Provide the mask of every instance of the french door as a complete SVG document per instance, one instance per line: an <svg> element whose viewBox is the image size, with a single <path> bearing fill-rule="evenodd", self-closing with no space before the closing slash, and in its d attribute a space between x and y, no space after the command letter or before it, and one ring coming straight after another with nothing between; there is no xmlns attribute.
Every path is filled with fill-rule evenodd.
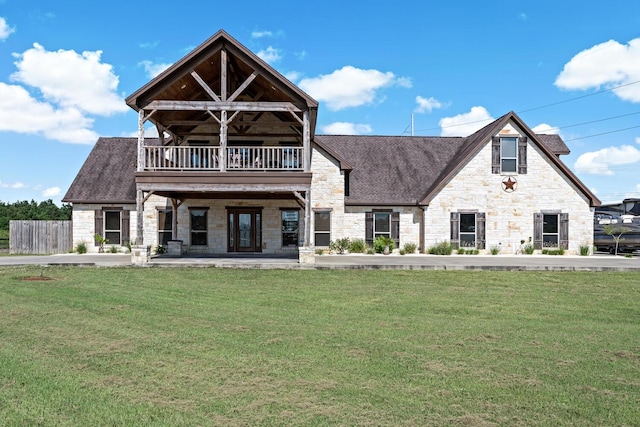
<svg viewBox="0 0 640 427"><path fill-rule="evenodd" d="M228 208L227 211L228 225L227 223L228 237L228 252L261 252L262 248L262 227L261 208Z"/></svg>

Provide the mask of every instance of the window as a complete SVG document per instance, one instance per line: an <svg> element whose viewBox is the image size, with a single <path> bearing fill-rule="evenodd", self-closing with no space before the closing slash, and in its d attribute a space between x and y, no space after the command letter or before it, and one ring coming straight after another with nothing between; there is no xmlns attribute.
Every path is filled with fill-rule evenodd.
<svg viewBox="0 0 640 427"><path fill-rule="evenodd" d="M461 213L460 215L459 246L467 248L476 248L476 214L467 214Z"/></svg>
<svg viewBox="0 0 640 427"><path fill-rule="evenodd" d="M380 209L365 213L365 240L368 245L373 246L375 238L382 237L391 238L394 242L396 247L399 247L399 225L400 219L399 212L395 212L387 209Z"/></svg>
<svg viewBox="0 0 640 427"><path fill-rule="evenodd" d="M450 237L452 245L456 248L468 248L485 249L486 244L485 231L485 213L479 212L470 212L451 212L450 217L451 230Z"/></svg>
<svg viewBox="0 0 640 427"><path fill-rule="evenodd" d="M527 174L527 137L517 137L492 137L492 173L497 174Z"/></svg>
<svg viewBox="0 0 640 427"><path fill-rule="evenodd" d="M568 226L569 218L567 213L542 212L534 214L534 247L537 249L553 248L568 249L568 234L569 230Z"/></svg>
<svg viewBox="0 0 640 427"><path fill-rule="evenodd" d="M207 246L207 210L200 208L191 208L190 211L190 223L191 245L198 246Z"/></svg>
<svg viewBox="0 0 640 427"><path fill-rule="evenodd" d="M559 243L559 231L558 214L543 214L543 231L542 242L544 248L557 248Z"/></svg>
<svg viewBox="0 0 640 427"><path fill-rule="evenodd" d="M517 139L514 137L509 137L507 138L500 138L501 166L501 173L516 173L517 169Z"/></svg>
<svg viewBox="0 0 640 427"><path fill-rule="evenodd" d="M123 207L106 207L94 210L94 216L95 234L109 240L107 244L116 245L126 245L130 239L130 211L121 209ZM97 239L93 242L97 247L101 244Z"/></svg>
<svg viewBox="0 0 640 427"><path fill-rule="evenodd" d="M104 238L107 239L107 244L117 245L121 245L121 211L104 211Z"/></svg>
<svg viewBox="0 0 640 427"><path fill-rule="evenodd" d="M299 239L299 210L281 210L282 230L282 247L297 247Z"/></svg>
<svg viewBox="0 0 640 427"><path fill-rule="evenodd" d="M374 228L373 232L374 240L379 237L385 237L390 238L391 236L390 213L374 213L374 219L373 224Z"/></svg>
<svg viewBox="0 0 640 427"><path fill-rule="evenodd" d="M158 210L158 244L164 246L168 245L168 241L172 239L173 211L171 210Z"/></svg>
<svg viewBox="0 0 640 427"><path fill-rule="evenodd" d="M314 213L314 217L315 231L314 236L315 246L329 246L331 238L330 229L331 231L330 211L318 211Z"/></svg>

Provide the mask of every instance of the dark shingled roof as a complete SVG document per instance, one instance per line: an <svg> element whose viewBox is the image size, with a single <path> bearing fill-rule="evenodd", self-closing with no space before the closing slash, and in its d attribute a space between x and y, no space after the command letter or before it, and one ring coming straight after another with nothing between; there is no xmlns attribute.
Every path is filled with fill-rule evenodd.
<svg viewBox="0 0 640 427"><path fill-rule="evenodd" d="M426 190L432 187L445 166L451 163L457 153L463 146L465 139L460 137L421 137L316 135L315 141L321 146L347 160L353 169L349 174L349 196L344 199L348 204L362 204L415 205L424 195Z"/></svg>
<svg viewBox="0 0 640 427"><path fill-rule="evenodd" d="M543 151L589 200L592 206L597 206L601 203L568 168L557 157L570 151L558 135L536 135L511 111L468 137L362 136L330 135L317 135L314 139L315 144L336 159L349 176L349 193L344 202L350 205L382 205L403 206L428 205L433 196L475 156L480 149L512 119L530 138L531 143L537 144ZM137 138L100 138L86 160L64 198L63 202L82 203L136 203L135 180ZM159 144L158 139L147 139L144 144Z"/></svg>
<svg viewBox="0 0 640 427"><path fill-rule="evenodd" d="M68 203L136 203L135 176L137 157L137 138L106 138L100 137L96 143L74 180L62 201ZM157 139L147 139L145 144L158 144Z"/></svg>

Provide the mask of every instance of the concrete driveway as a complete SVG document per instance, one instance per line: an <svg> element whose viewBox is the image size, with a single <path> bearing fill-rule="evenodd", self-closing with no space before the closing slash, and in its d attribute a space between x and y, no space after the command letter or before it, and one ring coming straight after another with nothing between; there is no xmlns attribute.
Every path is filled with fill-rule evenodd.
<svg viewBox="0 0 640 427"><path fill-rule="evenodd" d="M425 255L326 255L316 256L314 265L303 265L298 263L296 258L289 257L249 256L184 257L178 258L162 257L152 257L149 267L188 267L248 268L269 269L412 269L437 270L523 270L546 271L640 271L640 256L636 254L630 258L605 254L596 254L588 257L576 256L525 255L455 255L447 256ZM110 266L131 266L131 256L127 254L62 254L60 255L28 256L0 256L0 267L14 265L59 265L112 267Z"/></svg>

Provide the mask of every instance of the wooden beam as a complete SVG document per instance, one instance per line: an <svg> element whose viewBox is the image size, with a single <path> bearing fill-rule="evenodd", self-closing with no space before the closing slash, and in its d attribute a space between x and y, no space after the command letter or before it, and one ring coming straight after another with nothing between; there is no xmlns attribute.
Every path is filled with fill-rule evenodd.
<svg viewBox="0 0 640 427"><path fill-rule="evenodd" d="M258 75L258 74L255 70L238 88L231 96L231 97L227 100L231 102L235 100Z"/></svg>
<svg viewBox="0 0 640 427"><path fill-rule="evenodd" d="M156 192L152 190L153 191L149 191L146 196L145 195L142 201L143 204Z"/></svg>
<svg viewBox="0 0 640 427"><path fill-rule="evenodd" d="M214 101L219 102L220 102L220 98L215 93L201 77L194 71L192 71L191 74L192 76L196 81L205 91Z"/></svg>
<svg viewBox="0 0 640 427"><path fill-rule="evenodd" d="M220 111L225 110L229 111L282 112L302 112L302 110L291 102L228 102L224 101L220 102L212 101L191 101L169 100L153 100L144 108L149 109L154 109L164 111Z"/></svg>
<svg viewBox="0 0 640 427"><path fill-rule="evenodd" d="M220 62L221 70L221 89L220 87L221 99L223 101L227 101L227 52L225 46L221 50L221 64Z"/></svg>

